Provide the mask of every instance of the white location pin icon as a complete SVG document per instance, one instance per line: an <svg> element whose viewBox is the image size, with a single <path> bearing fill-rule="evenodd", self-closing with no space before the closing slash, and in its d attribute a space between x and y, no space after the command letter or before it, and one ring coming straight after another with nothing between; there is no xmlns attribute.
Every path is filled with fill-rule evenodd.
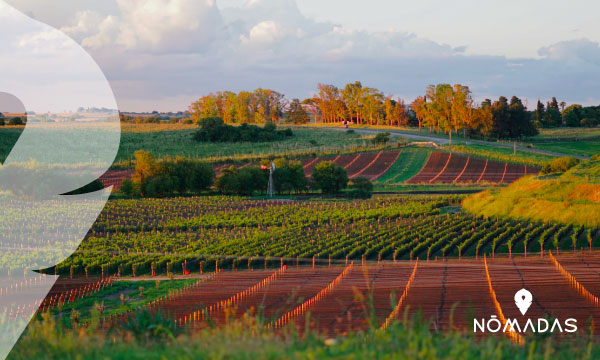
<svg viewBox="0 0 600 360"><path fill-rule="evenodd" d="M523 315L525 315L532 303L532 299L533 299L532 295L529 291L525 289L521 289L515 294L514 298L516 306L517 306L522 314Z"/></svg>

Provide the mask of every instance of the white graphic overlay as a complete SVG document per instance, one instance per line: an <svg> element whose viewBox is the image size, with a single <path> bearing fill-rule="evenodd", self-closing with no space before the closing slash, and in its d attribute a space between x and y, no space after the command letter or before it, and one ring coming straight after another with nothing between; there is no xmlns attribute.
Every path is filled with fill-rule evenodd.
<svg viewBox="0 0 600 360"><path fill-rule="evenodd" d="M19 118L26 121L25 127L0 166L0 359L4 359L8 354L56 280L55 276L42 275L35 271L54 266L70 256L77 248L103 208L110 193L110 189L79 195L66 195L92 182L108 169L114 160L120 142L120 126L116 102L107 80L97 65L79 45L60 31L32 19L0 0L0 102L0 111L4 117Z"/></svg>
<svg viewBox="0 0 600 360"><path fill-rule="evenodd" d="M514 298L516 306L518 307L522 315L524 316L528 310L532 303L533 297L531 293L527 290L526 289L522 289L517 292L516 293Z"/></svg>

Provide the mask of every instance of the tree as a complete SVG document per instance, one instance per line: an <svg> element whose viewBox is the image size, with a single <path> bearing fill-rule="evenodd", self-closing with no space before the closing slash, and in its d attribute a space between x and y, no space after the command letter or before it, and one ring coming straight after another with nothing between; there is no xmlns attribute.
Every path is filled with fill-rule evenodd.
<svg viewBox="0 0 600 360"><path fill-rule="evenodd" d="M362 177L357 177L350 182L349 189L349 196L353 198L357 198L366 199L371 198L373 190L374 187L371 181L366 178Z"/></svg>
<svg viewBox="0 0 600 360"><path fill-rule="evenodd" d="M457 134L460 128L464 128L466 133L466 128L471 127L474 113L473 102L470 89L466 86L455 84L454 88L451 106L452 121L451 122L452 127Z"/></svg>
<svg viewBox="0 0 600 360"><path fill-rule="evenodd" d="M361 82L357 81L346 85L342 93L342 96L348 111L349 119L354 122L358 124L360 121L360 99L362 98L362 94L363 90Z"/></svg>
<svg viewBox="0 0 600 360"><path fill-rule="evenodd" d="M324 194L333 194L338 193L347 186L348 180L347 171L343 168L330 161L325 161L316 165L311 178L314 187L321 190Z"/></svg>
<svg viewBox="0 0 600 360"><path fill-rule="evenodd" d="M538 100L535 112L535 124L537 128L545 127L544 121L545 111L545 107L542 102Z"/></svg>
<svg viewBox="0 0 600 360"><path fill-rule="evenodd" d="M150 153L143 150L139 150L134 153L134 156L136 161L135 166L135 170L134 181L140 184L144 184L145 180L157 174L159 167L157 162L154 156ZM142 196L144 195L142 192Z"/></svg>
<svg viewBox="0 0 600 360"><path fill-rule="evenodd" d="M285 159L278 159L274 161L276 169L273 175L276 193L284 193L299 192L305 189L307 184L302 163L298 161L289 161ZM269 161L262 165L269 166Z"/></svg>
<svg viewBox="0 0 600 360"><path fill-rule="evenodd" d="M577 104L573 104L563 110L562 115L563 121L566 126L573 127L577 127L581 125L582 115L582 106Z"/></svg>
<svg viewBox="0 0 600 360"><path fill-rule="evenodd" d="M299 100L300 99L293 99L290 104L287 112L287 116L289 121L295 124L305 124L309 122L309 118L307 114Z"/></svg>
<svg viewBox="0 0 600 360"><path fill-rule="evenodd" d="M428 111L425 98L421 96L419 96L411 105L412 110L415 112L415 115L418 121L419 132L420 131L421 131L423 125L428 115Z"/></svg>

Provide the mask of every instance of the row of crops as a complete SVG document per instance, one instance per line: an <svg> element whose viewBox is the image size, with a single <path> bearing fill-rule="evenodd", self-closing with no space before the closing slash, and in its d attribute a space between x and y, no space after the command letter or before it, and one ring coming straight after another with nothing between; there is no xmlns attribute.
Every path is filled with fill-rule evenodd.
<svg viewBox="0 0 600 360"><path fill-rule="evenodd" d="M574 226L477 217L462 213L452 214L445 212L460 203L461 198L456 196L418 197L393 196L363 201L326 200L297 202L285 201L274 202L227 197L179 198L170 199L116 200L110 202L76 253L57 267L57 273L93 273L150 274L180 273L206 271L218 268L274 267L283 264L301 264L356 261L373 261L411 259L430 259L453 256L480 256L488 254L536 252L549 249L563 251L600 246L600 230Z"/></svg>

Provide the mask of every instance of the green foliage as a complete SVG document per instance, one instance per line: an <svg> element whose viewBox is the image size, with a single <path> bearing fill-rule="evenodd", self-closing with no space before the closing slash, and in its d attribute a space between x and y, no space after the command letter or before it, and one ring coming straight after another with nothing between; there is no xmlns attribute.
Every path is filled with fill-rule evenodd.
<svg viewBox="0 0 600 360"><path fill-rule="evenodd" d="M574 167L580 163L580 160L572 157L560 157L562 158L557 158L548 163L543 167L541 172L545 174L558 173L566 172L568 170Z"/></svg>
<svg viewBox="0 0 600 360"><path fill-rule="evenodd" d="M366 199L371 198L373 191L374 186L372 182L368 179L363 177L358 177L350 181L349 188L349 193L348 191L349 196L353 198L357 198Z"/></svg>
<svg viewBox="0 0 600 360"><path fill-rule="evenodd" d="M132 196L136 195L136 189L134 184L132 180L127 178L122 180L121 186L120 188L120 192L127 196Z"/></svg>
<svg viewBox="0 0 600 360"><path fill-rule="evenodd" d="M334 194L338 193L347 186L348 180L347 170L330 161L325 161L316 165L311 177L312 184L316 189L320 189L324 194Z"/></svg>
<svg viewBox="0 0 600 360"><path fill-rule="evenodd" d="M136 311L133 315L128 316L122 325L124 331L133 335L137 342L144 343L152 341L164 341L168 339L174 339L182 330L169 318L164 316L159 312L152 312L146 309L141 309Z"/></svg>
<svg viewBox="0 0 600 360"><path fill-rule="evenodd" d="M389 142L391 133L387 132L380 132L376 134L376 136L372 139L373 143L378 144L385 144Z"/></svg>
<svg viewBox="0 0 600 360"><path fill-rule="evenodd" d="M25 121L20 117L14 117L10 119L9 118L8 125L14 126L23 125L25 124Z"/></svg>
<svg viewBox="0 0 600 360"><path fill-rule="evenodd" d="M307 180L304 173L304 169L302 163L299 161L290 161L286 159L278 159L274 161L276 168L273 176L275 187L275 191L280 194L295 192L300 192L306 189L307 185ZM271 165L267 161L264 165L268 167Z"/></svg>
<svg viewBox="0 0 600 360"><path fill-rule="evenodd" d="M236 126L226 125L221 118L209 117L211 118L203 118L200 123L201 129L194 134L193 139L199 142L224 143L249 142L269 142L281 140L293 136L293 132L289 129L282 131L277 131L277 126L271 122L267 122L263 128L253 125L249 125L245 123L240 126Z"/></svg>
<svg viewBox="0 0 600 360"><path fill-rule="evenodd" d="M0 126L5 126L5 118L1 116L0 117Z"/></svg>
<svg viewBox="0 0 600 360"><path fill-rule="evenodd" d="M175 337L166 336L159 340L136 341L133 331L123 329L120 334L110 334L94 329L67 329L57 324L53 318L48 317L42 321L32 322L9 356L9 360L32 359L87 359L91 360L120 359L279 359L287 360L330 359L494 359L502 360L515 359L541 360L550 358L559 360L582 359L594 359L600 357L600 349L594 338L585 336L558 339L550 338L543 340L533 337L526 337L523 346L517 345L506 336L492 336L477 338L470 331L432 331L431 321L420 316L413 317L409 320L396 320L385 330L379 330L372 322L365 330L353 331L342 337L331 339L324 334L311 333L301 337L292 331L279 331L263 326L260 317L245 316L218 329L208 328L180 334Z"/></svg>
<svg viewBox="0 0 600 360"><path fill-rule="evenodd" d="M134 191L127 185L126 191L133 194L137 188L141 196L148 197L161 197L171 195L176 193L183 194L188 192L195 193L199 193L208 189L213 185L214 172L213 168L207 164L178 157L174 160L167 160L157 161L151 153L141 150L135 152L136 160L135 173L132 178Z"/></svg>
<svg viewBox="0 0 600 360"><path fill-rule="evenodd" d="M258 192L266 192L268 184L268 171L266 171L257 166L247 166L239 169L232 166L227 169L223 169L223 174L217 179L216 186L217 190L223 194L231 195L231 194L248 196Z"/></svg>
<svg viewBox="0 0 600 360"><path fill-rule="evenodd" d="M297 124L305 124L309 122L309 117L307 113L304 109L299 99L293 99L289 106L287 113L288 121Z"/></svg>

